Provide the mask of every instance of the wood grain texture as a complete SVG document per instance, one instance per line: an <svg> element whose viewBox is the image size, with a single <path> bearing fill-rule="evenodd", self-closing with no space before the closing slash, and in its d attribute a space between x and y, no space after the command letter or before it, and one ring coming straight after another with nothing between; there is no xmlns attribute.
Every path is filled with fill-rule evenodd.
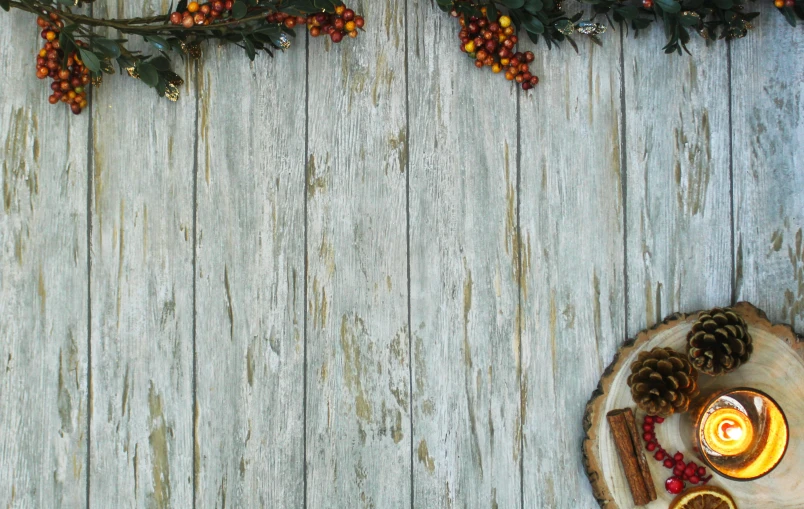
<svg viewBox="0 0 804 509"><path fill-rule="evenodd" d="M781 15L770 5L761 4L755 9L761 12L751 36L732 44L733 164L734 190L735 299L749 300L767 311L772 320L790 323L800 330L804 321L804 217L804 147L801 142L804 135L804 61L793 56L804 52L804 34L801 29L790 29Z"/></svg>
<svg viewBox="0 0 804 509"><path fill-rule="evenodd" d="M240 48L209 47L202 71L199 128L197 301L198 413L196 424L197 507L300 508L303 502L304 264L305 136L305 37L302 31L291 49L273 59L261 54L253 64Z"/></svg>
<svg viewBox="0 0 804 509"><path fill-rule="evenodd" d="M407 141L405 103L405 48L404 3L396 0L355 1L354 10L364 13L368 30L349 44L333 45L318 38L309 44L309 161L307 171L307 359L307 423L308 507L401 508L410 505L410 442L406 234L406 175Z"/></svg>
<svg viewBox="0 0 804 509"><path fill-rule="evenodd" d="M631 335L662 320L668 313L730 304L731 295L731 240L728 72L727 49L725 44L708 45L696 35L689 46L692 55L665 55L660 51L667 41L659 24L635 40L631 36L624 42L625 94L626 111L625 156L627 167L626 218L628 303L627 334Z"/></svg>
<svg viewBox="0 0 804 509"><path fill-rule="evenodd" d="M477 73L465 55L456 49L458 22L443 14L429 1L408 2L410 110L410 230L411 314L413 350L413 442L414 506L422 508L447 507L520 507L520 411L518 311L517 174L516 92L490 71ZM502 87L493 102L468 106L466 99L481 89Z"/></svg>
<svg viewBox="0 0 804 509"><path fill-rule="evenodd" d="M522 313L523 467L524 507L589 508L595 504L579 455L581 436L579 428L584 412L584 404L624 334L623 229L623 201L620 168L620 114L619 37L607 35L602 49L585 40L579 40L580 55L538 48L532 67L542 82L533 93L521 95L521 203Z"/></svg>
<svg viewBox="0 0 804 509"><path fill-rule="evenodd" d="M2 206L0 210L0 507L83 507L86 496L87 396L87 296L86 199L87 181L86 164L88 125L86 116L76 119L63 104L48 105L49 88L35 78L33 59L42 42L34 17L26 13L0 13L0 79L4 85L0 107L0 126Z"/></svg>
<svg viewBox="0 0 804 509"><path fill-rule="evenodd" d="M192 475L193 171L196 106L192 71L178 60L177 69L189 82L182 89L183 100L175 104L156 96L154 91L126 76L111 76L93 95L92 205L91 330L92 357L90 491L91 507L190 507L192 503ZM162 3L127 3L110 0L94 3L95 16L122 16L150 15L168 8Z"/></svg>

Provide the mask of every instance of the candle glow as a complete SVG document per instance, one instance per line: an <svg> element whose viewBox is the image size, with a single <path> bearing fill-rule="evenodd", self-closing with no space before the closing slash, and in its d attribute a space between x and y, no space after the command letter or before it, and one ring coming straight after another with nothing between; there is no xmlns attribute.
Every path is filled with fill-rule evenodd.
<svg viewBox="0 0 804 509"><path fill-rule="evenodd" d="M707 443L714 453L726 456L739 454L744 452L750 446L753 439L753 428L746 415L733 408L723 408L717 410L710 415L704 424L703 432Z"/></svg>
<svg viewBox="0 0 804 509"><path fill-rule="evenodd" d="M752 480L767 474L780 462L787 448L789 433L785 416L774 400L763 393L750 389L735 389L712 397L702 408L698 418L697 435L697 443L705 461L715 472L735 480Z"/></svg>

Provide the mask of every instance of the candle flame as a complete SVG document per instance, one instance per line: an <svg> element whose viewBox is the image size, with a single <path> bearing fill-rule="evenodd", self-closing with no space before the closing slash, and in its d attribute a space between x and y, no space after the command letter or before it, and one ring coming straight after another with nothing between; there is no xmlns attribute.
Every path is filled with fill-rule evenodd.
<svg viewBox="0 0 804 509"><path fill-rule="evenodd" d="M735 441L741 439L743 435L743 429L738 425L724 423L723 429L724 433L724 439Z"/></svg>

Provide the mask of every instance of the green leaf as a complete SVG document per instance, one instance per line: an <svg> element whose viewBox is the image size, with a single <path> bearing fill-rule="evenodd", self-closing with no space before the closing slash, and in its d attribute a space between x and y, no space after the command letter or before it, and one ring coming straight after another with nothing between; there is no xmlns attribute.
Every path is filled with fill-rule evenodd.
<svg viewBox="0 0 804 509"><path fill-rule="evenodd" d="M501 3L510 9L518 9L523 7L525 2L525 0L499 0L500 2Z"/></svg>
<svg viewBox="0 0 804 509"><path fill-rule="evenodd" d="M157 49L161 51L167 51L170 49L170 45L167 40L159 36L155 35L148 35L144 36L145 40Z"/></svg>
<svg viewBox="0 0 804 509"><path fill-rule="evenodd" d="M112 58L116 58L120 56L121 52L118 43L112 40L104 38L97 38L92 41L93 47L97 48L104 56Z"/></svg>
<svg viewBox="0 0 804 509"><path fill-rule="evenodd" d="M723 10L730 9L734 6L734 0L713 0L713 3L718 7Z"/></svg>
<svg viewBox="0 0 804 509"><path fill-rule="evenodd" d="M159 56L152 59L147 62L153 66L159 71L166 71L171 69L171 67L169 59L163 56Z"/></svg>
<svg viewBox="0 0 804 509"><path fill-rule="evenodd" d="M527 32L535 34L540 34L544 33L545 28L543 24L537 17L533 16L527 16L523 21L523 25Z"/></svg>
<svg viewBox="0 0 804 509"><path fill-rule="evenodd" d="M244 44L244 48L250 60L254 62L256 55L256 50L254 45L252 41L248 38L244 38L243 42Z"/></svg>
<svg viewBox="0 0 804 509"><path fill-rule="evenodd" d="M135 69L141 80L146 84L151 87L155 87L159 81L159 77L157 69L152 65L146 62L138 61L135 65Z"/></svg>
<svg viewBox="0 0 804 509"><path fill-rule="evenodd" d="M637 17L639 13L637 6L633 5L624 5L620 6L616 6L613 12L618 13L627 19L633 19Z"/></svg>
<svg viewBox="0 0 804 509"><path fill-rule="evenodd" d="M490 2L486 7L487 7L487 15L490 20L496 20L498 17L498 11L495 3L494 2Z"/></svg>
<svg viewBox="0 0 804 509"><path fill-rule="evenodd" d="M681 4L676 0L656 0L656 4L664 11L668 13L678 13L681 9Z"/></svg>
<svg viewBox="0 0 804 509"><path fill-rule="evenodd" d="M679 16L679 20L681 25L687 27L696 26L700 24L701 18L693 13L688 11L686 11Z"/></svg>
<svg viewBox="0 0 804 509"><path fill-rule="evenodd" d="M542 0L525 0L524 5L525 10L533 14L537 13L543 9L543 4Z"/></svg>
<svg viewBox="0 0 804 509"><path fill-rule="evenodd" d="M247 13L247 5L240 0L234 2L232 9L232 14L233 18L238 19L242 19Z"/></svg>
<svg viewBox="0 0 804 509"><path fill-rule="evenodd" d="M796 20L793 9L789 7L785 7L781 10L786 20L792 27L796 27Z"/></svg>
<svg viewBox="0 0 804 509"><path fill-rule="evenodd" d="M10 9L10 4L9 0L0 0L0 8L8 12Z"/></svg>
<svg viewBox="0 0 804 509"><path fill-rule="evenodd" d="M96 55L92 52L84 48L79 47L79 51L81 59L86 67L91 71L97 73L101 71L100 61Z"/></svg>

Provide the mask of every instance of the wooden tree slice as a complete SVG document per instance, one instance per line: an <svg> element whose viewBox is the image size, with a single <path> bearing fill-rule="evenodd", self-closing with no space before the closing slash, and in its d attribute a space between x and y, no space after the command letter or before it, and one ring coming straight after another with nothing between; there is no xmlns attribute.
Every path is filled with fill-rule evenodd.
<svg viewBox="0 0 804 509"><path fill-rule="evenodd" d="M789 325L772 325L763 312L749 303L741 302L734 307L746 321L754 341L754 352L750 361L731 374L719 377L699 376L699 384L702 390L743 386L759 389L771 395L785 412L790 428L790 437L787 452L781 463L767 476L751 482L734 482L714 474L710 484L724 488L732 494L739 508L801 509L804 498L804 483L800 481L804 468L804 337L797 335ZM606 371L587 405L584 425L586 436L583 446L584 463L595 497L603 509L628 509L635 506L606 420L607 411L631 406L640 420L645 414L636 410L627 382L631 364L640 351L660 346L684 351L688 331L698 317L697 313L672 315L652 328L644 331L623 345ZM678 450L692 458L692 424L686 415L668 417L656 430L657 437L665 449L672 452ZM649 456L650 469L657 486L658 499L643 507L665 509L674 497L665 491L663 483L672 473Z"/></svg>

